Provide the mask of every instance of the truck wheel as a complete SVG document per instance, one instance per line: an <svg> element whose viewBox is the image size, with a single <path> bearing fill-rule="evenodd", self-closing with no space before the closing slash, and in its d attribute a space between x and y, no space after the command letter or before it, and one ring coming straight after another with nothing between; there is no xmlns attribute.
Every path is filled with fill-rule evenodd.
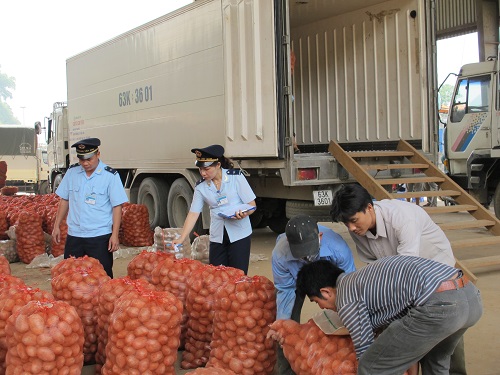
<svg viewBox="0 0 500 375"><path fill-rule="evenodd" d="M169 191L169 187L168 183L158 178L150 177L151 178L146 178L141 182L138 193L138 204L144 204L148 209L150 227L153 229L158 226L162 228L167 228L169 225L168 219L167 202Z"/></svg>
<svg viewBox="0 0 500 375"><path fill-rule="evenodd" d="M282 215L277 217L273 217L269 218L267 222L268 226L271 230L277 234L279 234L284 233L289 219L287 218L285 214Z"/></svg>
<svg viewBox="0 0 500 375"><path fill-rule="evenodd" d="M171 186L168 198L168 217L172 228L182 228L190 208L193 197L193 190L187 181L183 178L176 179ZM204 234L201 214L192 231L200 235ZM193 239L193 235L190 235L191 239Z"/></svg>
<svg viewBox="0 0 500 375"><path fill-rule="evenodd" d="M52 188L52 192L55 193L63 178L61 174L57 174L54 179L53 182Z"/></svg>
<svg viewBox="0 0 500 375"><path fill-rule="evenodd" d="M37 192L41 195L50 194L50 189L48 181L42 181L39 186L39 192Z"/></svg>
<svg viewBox="0 0 500 375"><path fill-rule="evenodd" d="M493 200L492 200L494 207L494 211L497 218L500 219L500 182L499 182L495 190L495 192L493 196Z"/></svg>

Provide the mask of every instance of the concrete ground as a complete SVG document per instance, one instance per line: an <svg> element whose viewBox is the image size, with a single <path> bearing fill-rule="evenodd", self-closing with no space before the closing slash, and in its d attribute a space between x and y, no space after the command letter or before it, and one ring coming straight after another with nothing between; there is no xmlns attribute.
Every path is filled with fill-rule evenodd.
<svg viewBox="0 0 500 375"><path fill-rule="evenodd" d="M465 336L465 346L467 366L469 375L500 375L500 313L500 267L485 268L474 272L478 279L476 284L481 291L484 305L484 313L477 325L469 329ZM277 235L267 228L255 230L252 239L252 253L256 259L259 255L268 259L251 262L249 275L263 275L272 280L271 261L271 254ZM12 273L21 278L29 285L50 291L50 270L46 268L28 269L21 263L11 264ZM455 253L457 259L466 259L499 254L500 248L490 246L488 247L461 250ZM114 269L115 277L126 276L127 266L132 257L115 260ZM356 249L344 225L340 224L322 223L342 235L352 249ZM316 305L306 301L302 314L302 322L306 321L319 309ZM465 230L451 234L450 239L470 238L473 234ZM454 214L438 219L438 221L457 220L461 214ZM93 367L87 366L81 374L93 374ZM177 364L177 374L184 374L190 371L180 370ZM355 254L357 268L363 266Z"/></svg>

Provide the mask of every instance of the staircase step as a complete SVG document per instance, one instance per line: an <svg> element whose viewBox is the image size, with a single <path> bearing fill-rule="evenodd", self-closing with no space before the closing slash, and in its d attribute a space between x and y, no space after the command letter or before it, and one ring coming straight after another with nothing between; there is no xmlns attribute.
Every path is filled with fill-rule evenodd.
<svg viewBox="0 0 500 375"><path fill-rule="evenodd" d="M473 228L478 228L491 226L495 225L495 222L491 220L469 220L467 221L453 222L438 224L443 231L448 230L468 229Z"/></svg>
<svg viewBox="0 0 500 375"><path fill-rule="evenodd" d="M474 247L485 246L500 244L500 236L481 236L483 237L478 237L467 239L462 240L458 240L451 242L452 249L454 250L458 249Z"/></svg>
<svg viewBox="0 0 500 375"><path fill-rule="evenodd" d="M390 195L394 198L392 199L405 198L410 198L431 197L448 196L453 197L460 196L461 192L453 190L433 190L431 191L406 192L400 193L393 193Z"/></svg>
<svg viewBox="0 0 500 375"><path fill-rule="evenodd" d="M363 169L368 170L376 170L381 171L385 170L402 169L426 169L430 166L428 164L420 163L412 163L410 164L374 164L360 165Z"/></svg>
<svg viewBox="0 0 500 375"><path fill-rule="evenodd" d="M427 177L405 177L397 178L377 179L377 181L382 185L387 185L409 183L415 183L438 182L444 182L445 180L444 178L440 177L429 177L425 176Z"/></svg>
<svg viewBox="0 0 500 375"><path fill-rule="evenodd" d="M472 259L464 260L461 261L466 267L471 268L476 268L500 265L500 257L498 254L497 256L493 256L476 258Z"/></svg>
<svg viewBox="0 0 500 375"><path fill-rule="evenodd" d="M357 152L356 151L352 152L346 152L347 154L353 158L364 158L385 157L409 157L414 155L414 153L410 151L361 151Z"/></svg>
<svg viewBox="0 0 500 375"><path fill-rule="evenodd" d="M424 207L425 211L430 215L434 214L447 213L451 213L468 211L468 212L477 210L478 207L475 205L450 205L448 206L426 207Z"/></svg>

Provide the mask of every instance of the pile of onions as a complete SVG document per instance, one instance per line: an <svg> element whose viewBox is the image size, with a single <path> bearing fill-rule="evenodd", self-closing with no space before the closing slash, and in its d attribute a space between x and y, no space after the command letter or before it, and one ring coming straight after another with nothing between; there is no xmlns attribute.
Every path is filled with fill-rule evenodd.
<svg viewBox="0 0 500 375"><path fill-rule="evenodd" d="M181 301L183 308L183 312L181 324L180 343L181 348L183 348L185 344L185 339L187 328L187 323L188 315L185 309L187 282L186 284L187 277L197 270L206 266L199 261L188 259L173 259L175 260L168 259L158 264L152 272L151 277L151 283L160 291L167 291L171 293Z"/></svg>
<svg viewBox="0 0 500 375"><path fill-rule="evenodd" d="M83 327L81 321L73 307L62 301L43 301L32 301L26 304L8 318L6 328L6 341L9 349L6 358L6 374L60 374L77 375L81 374L83 363Z"/></svg>
<svg viewBox="0 0 500 375"><path fill-rule="evenodd" d="M6 232L9 228L8 220L7 219L7 215L6 211L1 208L0 209L0 240L4 240L8 239Z"/></svg>
<svg viewBox="0 0 500 375"><path fill-rule="evenodd" d="M154 268L161 262L167 259L176 259L172 254L163 253L159 252L148 252L144 250L133 258L129 263L127 267L127 272L128 276L132 279L144 279L149 282L151 281L151 274Z"/></svg>
<svg viewBox="0 0 500 375"><path fill-rule="evenodd" d="M224 369L213 367L209 367L205 368L199 368L193 371L187 372L186 375L236 375L234 372L228 369Z"/></svg>
<svg viewBox="0 0 500 375"><path fill-rule="evenodd" d="M52 279L56 278L60 274L70 269L84 268L82 269L90 268L103 274L103 275L107 275L101 263L95 258L90 257L86 255L78 258L74 257L71 257L64 259L59 263L51 269L51 275Z"/></svg>
<svg viewBox="0 0 500 375"><path fill-rule="evenodd" d="M108 337L108 342L106 346L106 362L102 368L102 375L141 374L168 374L175 375L175 364L179 345L180 325L182 310L182 303L169 292L147 291L135 289L124 294L117 302L109 320Z"/></svg>
<svg viewBox="0 0 500 375"><path fill-rule="evenodd" d="M126 246L131 246L135 247L144 246L151 246L153 243L153 232L150 227L148 210L146 206L141 204L129 204L124 206L122 211L121 230L122 235L121 242Z"/></svg>
<svg viewBox="0 0 500 375"><path fill-rule="evenodd" d="M0 292L0 373L5 374L5 361L7 350L10 349L6 342L6 324L9 317L30 301L54 300L54 297L48 292L35 288L29 287L13 278L7 281L8 285L2 285L2 288Z"/></svg>
<svg viewBox="0 0 500 375"><path fill-rule="evenodd" d="M210 353L210 345L212 338L213 329L214 307L213 307L216 291L229 280L245 276L242 270L230 267L208 265L193 272L187 279L186 308L188 317L187 322L187 329L185 343L185 349L182 355L181 368L186 369L204 366L208 361Z"/></svg>
<svg viewBox="0 0 500 375"><path fill-rule="evenodd" d="M271 329L278 332L284 339L282 346L284 355L289 362L292 369L296 374L327 375L355 375L357 372L357 362L354 347L350 336L327 335L311 320L304 324L300 324L292 320L278 320L271 325Z"/></svg>
<svg viewBox="0 0 500 375"><path fill-rule="evenodd" d="M98 296L97 321L98 343L96 357L96 373L100 374L102 366L106 360L105 350L108 340L108 335L109 319L114 309L116 301L124 294L134 289L155 290L153 286L144 279L131 280L128 276L121 278L108 280L99 287Z"/></svg>
<svg viewBox="0 0 500 375"><path fill-rule="evenodd" d="M10 275L11 273L10 265L9 262L5 256L1 255L0 256L0 274L6 275Z"/></svg>
<svg viewBox="0 0 500 375"><path fill-rule="evenodd" d="M63 218L60 224L60 240L57 244L54 239L52 239L51 248L51 254L55 257L59 256L64 254L64 250L68 232L68 226L65 218ZM45 215L46 219L47 232L52 233L54 226L55 221L57 212L57 206L50 206L46 211Z"/></svg>
<svg viewBox="0 0 500 375"><path fill-rule="evenodd" d="M17 250L20 260L24 263L29 264L37 256L45 253L45 248L44 233L42 229L42 221L39 215L33 212L26 211L22 211L19 215L17 220L16 227Z"/></svg>
<svg viewBox="0 0 500 375"><path fill-rule="evenodd" d="M51 284L53 294L57 300L61 300L66 302L75 308L83 323L85 340L83 349L84 359L86 363L94 360L97 349L97 332L96 334L97 320L98 292L100 285L111 279L98 268L76 268L74 269L67 269L51 280Z"/></svg>
<svg viewBox="0 0 500 375"><path fill-rule="evenodd" d="M214 307L215 311L213 325L213 336L209 361L207 366L213 367L228 368L238 374L246 375L261 374L272 374L276 360L276 355L274 341L266 337L270 324L276 320L276 300L274 284L264 276L244 277L229 281L217 290Z"/></svg>

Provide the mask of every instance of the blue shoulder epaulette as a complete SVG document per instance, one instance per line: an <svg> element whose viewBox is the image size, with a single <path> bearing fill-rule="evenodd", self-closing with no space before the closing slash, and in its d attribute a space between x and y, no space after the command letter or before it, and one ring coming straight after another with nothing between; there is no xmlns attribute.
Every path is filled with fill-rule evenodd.
<svg viewBox="0 0 500 375"><path fill-rule="evenodd" d="M204 182L204 179L203 178L201 179L200 180L196 182L195 186L197 186L203 182Z"/></svg>
<svg viewBox="0 0 500 375"><path fill-rule="evenodd" d="M112 173L113 174L117 174L118 172L118 171L108 166L107 165L104 169L108 172Z"/></svg>
<svg viewBox="0 0 500 375"><path fill-rule="evenodd" d="M237 175L242 174L242 173L241 169L228 169L226 173L229 175Z"/></svg>
<svg viewBox="0 0 500 375"><path fill-rule="evenodd" d="M81 164L77 163L76 163L71 165L70 165L68 169L75 167Z"/></svg>

